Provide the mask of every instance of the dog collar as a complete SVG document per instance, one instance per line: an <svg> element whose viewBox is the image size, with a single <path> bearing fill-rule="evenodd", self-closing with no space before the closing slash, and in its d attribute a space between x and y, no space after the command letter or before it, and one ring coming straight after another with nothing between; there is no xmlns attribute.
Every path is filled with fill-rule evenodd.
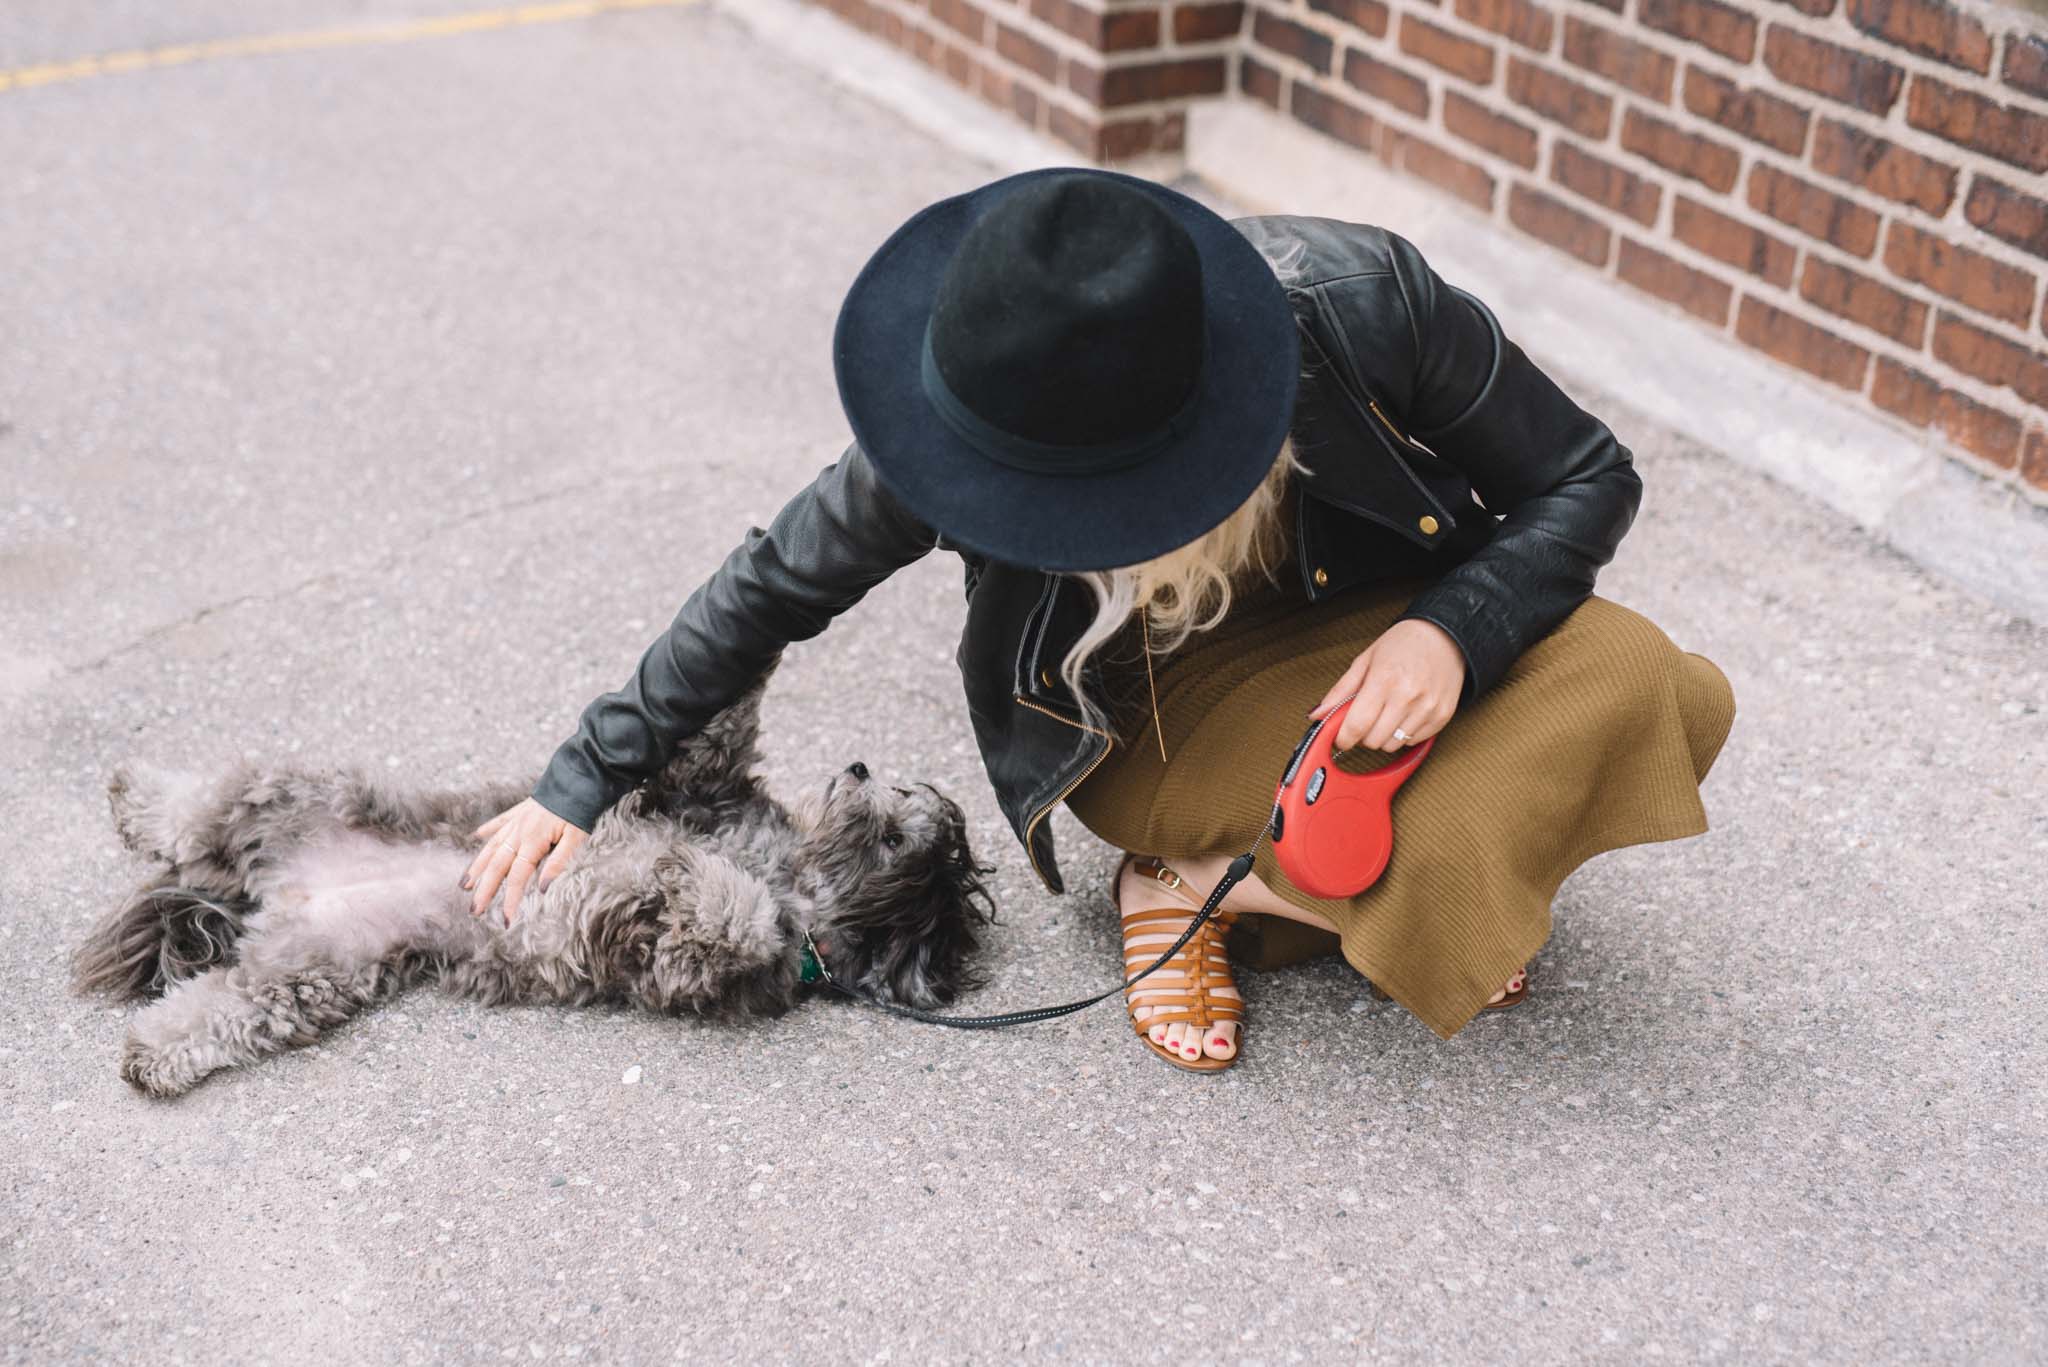
<svg viewBox="0 0 2048 1367"><path fill-rule="evenodd" d="M830 974L825 968L808 929L802 929L803 944L800 951L800 983L810 983L822 979L830 981Z"/></svg>

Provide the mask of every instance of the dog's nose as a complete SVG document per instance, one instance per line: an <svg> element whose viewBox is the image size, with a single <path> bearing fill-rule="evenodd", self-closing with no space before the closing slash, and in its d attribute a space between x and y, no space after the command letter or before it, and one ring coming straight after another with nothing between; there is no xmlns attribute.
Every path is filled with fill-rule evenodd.
<svg viewBox="0 0 2048 1367"><path fill-rule="evenodd" d="M857 761L848 766L848 772L852 773L857 780L866 781L869 777L869 772L863 763Z"/></svg>

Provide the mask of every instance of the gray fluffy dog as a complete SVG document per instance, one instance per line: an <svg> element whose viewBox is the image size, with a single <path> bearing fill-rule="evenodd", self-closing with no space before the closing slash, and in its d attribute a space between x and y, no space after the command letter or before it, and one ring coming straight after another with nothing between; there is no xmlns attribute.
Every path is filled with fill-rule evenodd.
<svg viewBox="0 0 2048 1367"><path fill-rule="evenodd" d="M630 792L600 817L584 846L542 894L529 886L511 928L472 914L459 880L476 852L469 832L531 792L531 781L414 793L376 781L357 768L296 769L240 761L215 782L125 764L108 783L114 822L127 846L166 865L103 920L74 957L78 988L127 998L162 997L134 1018L121 1061L122 1076L153 1096L179 1095L211 1072L312 1040L369 1005L423 978L487 1003L633 1003L652 1010L729 1018L786 1012L800 994L802 931L810 931L833 978L887 1000L931 1008L984 981L968 965L995 910L967 844L962 809L929 785L886 787L856 762L788 807L768 796L755 774L759 702L775 664L685 743L660 775Z"/></svg>

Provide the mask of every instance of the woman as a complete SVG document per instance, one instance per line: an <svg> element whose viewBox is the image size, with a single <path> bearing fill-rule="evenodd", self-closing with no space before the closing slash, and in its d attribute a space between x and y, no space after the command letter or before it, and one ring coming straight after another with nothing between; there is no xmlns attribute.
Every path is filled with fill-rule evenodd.
<svg viewBox="0 0 2048 1367"><path fill-rule="evenodd" d="M1319 900L1288 884L1263 841L1257 863L1179 955L1127 994L1133 1027L1152 1051L1181 1067L1213 1071L1236 1061L1243 1015L1221 939L1245 915L1266 964L1330 948L1447 1039L1483 1008L1522 1000L1526 963L1549 935L1549 900L1570 870L1600 850L1705 831L1698 787L1733 722L1733 695L1718 669L1591 588L1633 519L1642 490L1628 451L1529 362L1478 300L1441 282L1410 243L1373 226L1289 214L1225 221L1186 195L1123 173L1062 166L1009 177L925 208L878 249L849 290L835 329L835 373L855 442L694 592L624 688L593 701L528 798L486 824L465 882L480 915L503 885L508 923L530 877L556 877L602 814L757 675L788 642L812 636L894 570L939 547L961 554L969 609L958 653L972 724L1000 806L1049 891L1063 892L1046 815L1062 801L1094 832L1128 852L1113 883L1131 968L1152 961L1266 824L1279 771L1311 717L1353 699L1335 738L1347 769L1443 733L1395 802L1397 848L1383 876L1355 898Z"/></svg>

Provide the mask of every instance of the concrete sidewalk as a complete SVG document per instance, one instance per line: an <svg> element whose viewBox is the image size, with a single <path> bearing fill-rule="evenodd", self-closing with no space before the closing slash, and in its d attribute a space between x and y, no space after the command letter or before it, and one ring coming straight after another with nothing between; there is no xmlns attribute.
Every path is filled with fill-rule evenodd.
<svg viewBox="0 0 2048 1367"><path fill-rule="evenodd" d="M2048 867L2048 632L1915 565L1830 508L1660 428L1613 394L1572 386L1633 448L1647 488L1639 520L1598 586L1728 673L1740 715L1705 788L1707 835L1600 855L1566 880L1528 1004L1441 1042L1336 960L1239 978L1251 1011L1243 1063L1214 1079L1173 1072L1140 1049L1117 1005L996 1034L935 1030L829 1001L744 1029L614 1011L490 1010L416 993L317 1046L149 1104L116 1077L123 1012L67 995L63 961L85 925L143 872L108 825L104 774L129 755L206 771L242 751L370 761L417 782L534 771L736 542L845 447L828 348L839 299L872 249L917 208L1002 172L798 65L721 10L686 5L439 37L235 58L0 92L0 250L0 396L0 907L0 1180L11 1230L0 1255L0 1361L995 1361L2028 1360L2044 1353L2042 870ZM1069 896L1047 897L996 809L969 733L952 652L964 609L950 553L892 577L820 638L792 646L764 712L771 779L787 792L849 761L938 784L965 805L1002 909L982 1011L1092 995L1119 969L1106 846L1055 812ZM239 34L240 6L0 20L0 50L12 64ZM265 15L278 31L355 22L362 7L292 0Z"/></svg>

